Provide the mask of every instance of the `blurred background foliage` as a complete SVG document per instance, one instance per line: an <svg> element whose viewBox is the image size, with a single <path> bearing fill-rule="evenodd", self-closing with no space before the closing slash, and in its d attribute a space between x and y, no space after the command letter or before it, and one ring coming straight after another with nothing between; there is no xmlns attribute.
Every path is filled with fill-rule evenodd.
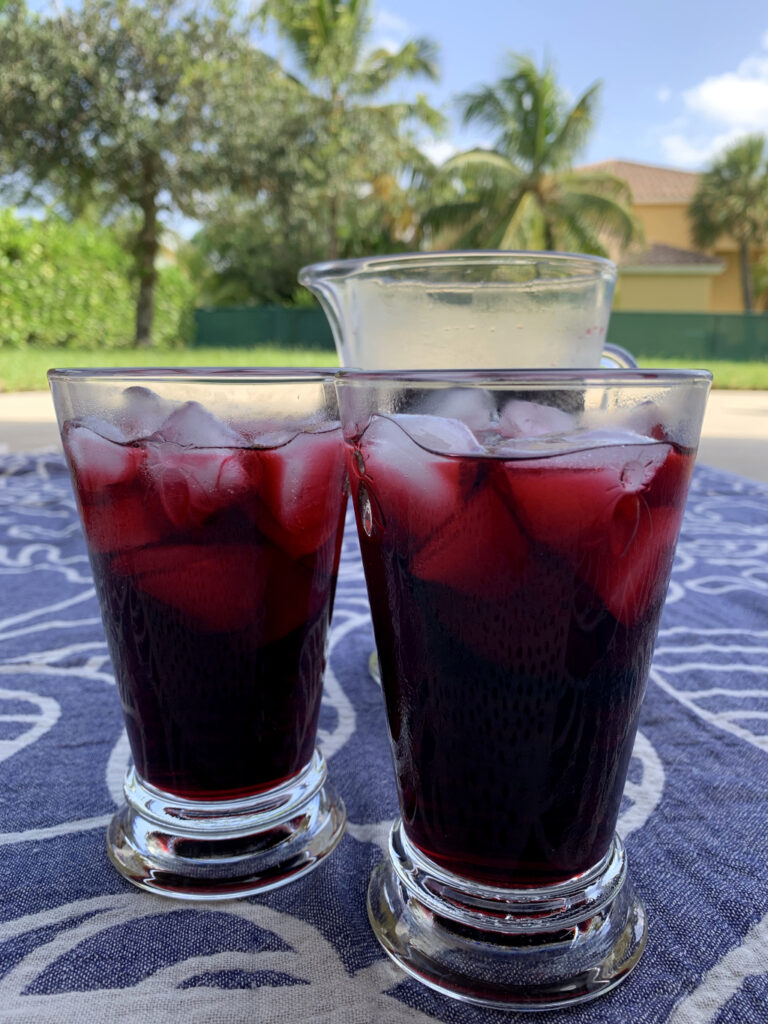
<svg viewBox="0 0 768 1024"><path fill-rule="evenodd" d="M132 324L136 293L132 259L115 227L105 227L84 217L69 222L54 214L41 219L21 219L11 209L0 210L0 330L3 345L17 349L29 346L94 350L133 347L133 335L125 326ZM154 338L161 347L181 346L190 339L196 287L183 266L160 264L156 292Z"/></svg>
<svg viewBox="0 0 768 1024"><path fill-rule="evenodd" d="M80 0L71 7L29 8L24 0L0 0L0 205L0 346L180 347L191 337L193 308L264 305L301 306L314 302L295 278L301 265L320 260L421 249L462 247L565 248L614 256L642 239L626 184L610 175L574 166L593 130L602 84L591 83L575 100L563 93L552 65L509 53L501 79L456 99L465 122L484 125L493 141L487 148L456 154L439 168L425 155L446 130L445 116L427 103L418 86L440 74L436 45L428 39L410 39L396 51L373 46L372 0L266 0L252 14L234 0L214 0L202 7L188 0ZM745 252L768 232L768 172L761 148L750 181L767 202L743 202L727 229L740 231L739 212L751 215ZM768 263L754 268L754 294L768 298ZM284 62L261 49L268 30L283 40ZM713 205L705 195L699 210L700 227L706 235Z"/></svg>

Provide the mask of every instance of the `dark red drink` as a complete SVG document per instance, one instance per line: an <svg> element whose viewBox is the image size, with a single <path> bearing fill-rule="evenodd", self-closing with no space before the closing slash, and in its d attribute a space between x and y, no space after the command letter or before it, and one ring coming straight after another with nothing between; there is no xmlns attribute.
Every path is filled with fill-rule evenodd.
<svg viewBox="0 0 768 1024"><path fill-rule="evenodd" d="M258 431L252 424L240 434L212 418L195 402L177 408L152 435L127 442L110 424L74 420L64 425L63 438L70 463L137 772L147 783L181 797L199 800L234 799L268 789L293 776L309 763L314 749L329 624L339 556L344 509L344 458L339 429ZM186 443L189 425L213 435L206 446Z"/></svg>
<svg viewBox="0 0 768 1024"><path fill-rule="evenodd" d="M350 477L374 622L404 826L409 839L438 865L461 876L494 885L535 886L560 882L593 867L607 853L614 831L694 456L666 441L633 433L584 435L583 442L562 442L552 455L513 454L508 438L465 434L466 455L443 455L429 440L444 428L434 416L375 417L349 447Z"/></svg>

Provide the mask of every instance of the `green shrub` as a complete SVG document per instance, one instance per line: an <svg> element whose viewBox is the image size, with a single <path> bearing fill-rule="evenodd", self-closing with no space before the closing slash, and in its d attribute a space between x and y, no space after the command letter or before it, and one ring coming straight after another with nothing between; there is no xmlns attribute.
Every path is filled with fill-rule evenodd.
<svg viewBox="0 0 768 1024"><path fill-rule="evenodd" d="M8 209L0 211L0 345L13 348L36 347L98 350L133 347L135 316L135 287L132 281L132 259L109 229L84 221L68 222L52 215L44 220L22 219ZM161 267L156 295L155 343L166 347L183 344L190 336L194 290L190 281L178 266Z"/></svg>
<svg viewBox="0 0 768 1024"><path fill-rule="evenodd" d="M173 264L158 268L158 281L155 292L155 312L153 330L153 344L160 348L173 348L182 347L191 342L194 334L194 311L196 292L195 285L183 269ZM132 307L132 319L135 314Z"/></svg>

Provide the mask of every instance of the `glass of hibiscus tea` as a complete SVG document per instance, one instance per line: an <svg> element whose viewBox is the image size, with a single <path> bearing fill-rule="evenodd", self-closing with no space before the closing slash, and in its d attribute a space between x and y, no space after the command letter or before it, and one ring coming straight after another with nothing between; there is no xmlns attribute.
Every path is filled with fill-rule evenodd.
<svg viewBox="0 0 768 1024"><path fill-rule="evenodd" d="M400 811L390 837L388 855L373 873L368 892L369 921L386 952L415 978L448 995L489 1006L536 1010L591 999L620 982L639 961L646 939L646 913L627 875L625 851L615 829L712 376L702 371L528 370L513 371L341 371L337 384L351 488L380 663Z"/></svg>
<svg viewBox="0 0 768 1024"><path fill-rule="evenodd" d="M316 741L328 637L347 496L346 469L332 372L297 370L50 370L49 380L86 541L132 754L124 785L125 801L108 827L107 850L117 870L139 887L177 898L220 899L273 889L314 868L338 843L345 825L345 809L329 780Z"/></svg>

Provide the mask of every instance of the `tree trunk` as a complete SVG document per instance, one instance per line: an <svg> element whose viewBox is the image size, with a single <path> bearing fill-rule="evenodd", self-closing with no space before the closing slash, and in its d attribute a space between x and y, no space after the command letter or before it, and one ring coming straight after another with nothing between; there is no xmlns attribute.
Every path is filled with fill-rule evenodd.
<svg viewBox="0 0 768 1024"><path fill-rule="evenodd" d="M330 218L328 244L328 260L337 260L339 257L339 208L338 197L335 191L330 195L329 208Z"/></svg>
<svg viewBox="0 0 768 1024"><path fill-rule="evenodd" d="M159 236L157 216L157 196L154 190L144 194L140 203L143 216L142 224L138 239L137 261L139 274L139 289L137 302L135 343L137 347L149 347L152 343L152 328L154 316L154 297L157 278L156 259L159 247Z"/></svg>
<svg viewBox="0 0 768 1024"><path fill-rule="evenodd" d="M753 312L754 308L754 288L750 260L749 246L747 242L739 242L739 254L743 302L745 312Z"/></svg>
<svg viewBox="0 0 768 1024"><path fill-rule="evenodd" d="M340 250L339 241L339 220L340 214L338 190L335 181L331 185L329 200L329 211L330 217L328 243L328 259L332 261L338 259ZM330 138L338 143L340 136L344 110L343 98L337 90L333 90L330 99L331 108L330 115Z"/></svg>

